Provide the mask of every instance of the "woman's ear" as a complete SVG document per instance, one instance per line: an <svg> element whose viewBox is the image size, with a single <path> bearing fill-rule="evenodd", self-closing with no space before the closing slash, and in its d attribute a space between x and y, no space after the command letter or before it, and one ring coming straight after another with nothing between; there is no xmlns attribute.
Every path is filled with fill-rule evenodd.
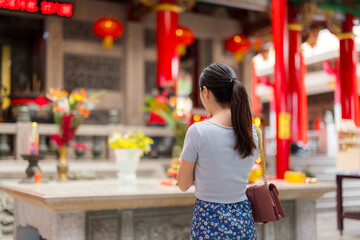
<svg viewBox="0 0 360 240"><path fill-rule="evenodd" d="M207 98L209 94L209 91L206 86L203 86L202 88L202 92L205 98L206 97Z"/></svg>

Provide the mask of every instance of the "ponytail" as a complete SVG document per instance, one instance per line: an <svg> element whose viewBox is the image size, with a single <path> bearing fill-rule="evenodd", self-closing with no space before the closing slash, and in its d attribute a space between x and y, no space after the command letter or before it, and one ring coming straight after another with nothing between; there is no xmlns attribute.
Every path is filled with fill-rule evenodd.
<svg viewBox="0 0 360 240"><path fill-rule="evenodd" d="M249 103L248 96L246 90L241 82L234 80L233 83L233 91L230 103L231 115L232 124L235 132L236 138L236 143L234 149L239 151L240 155L244 158L250 156L253 152L256 147L253 137L252 130L252 116Z"/></svg>
<svg viewBox="0 0 360 240"><path fill-rule="evenodd" d="M199 83L200 87L206 86L214 95L218 103L224 106L229 106L231 110L231 119L236 138L236 143L234 147L243 158L250 156L256 148L252 132L252 116L250 108L248 96L246 90L241 82L236 79L236 74L232 68L224 64L215 63L210 65L204 69L200 76Z"/></svg>

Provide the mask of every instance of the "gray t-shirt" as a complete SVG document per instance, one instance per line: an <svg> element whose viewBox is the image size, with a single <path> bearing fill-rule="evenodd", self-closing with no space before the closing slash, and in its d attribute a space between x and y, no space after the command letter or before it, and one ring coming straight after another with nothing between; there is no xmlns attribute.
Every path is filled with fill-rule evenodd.
<svg viewBox="0 0 360 240"><path fill-rule="evenodd" d="M258 139L256 131L253 125L253 137L257 148L252 155L246 158L241 157L237 150L234 150L236 139L234 131L232 127L227 127L219 125L208 120L202 122L193 124L188 130L185 138L183 150L180 157L187 161L196 162L195 169L195 194L198 199L206 201L221 203L233 203L242 201L247 199L245 192L249 174L252 167L259 156Z"/></svg>

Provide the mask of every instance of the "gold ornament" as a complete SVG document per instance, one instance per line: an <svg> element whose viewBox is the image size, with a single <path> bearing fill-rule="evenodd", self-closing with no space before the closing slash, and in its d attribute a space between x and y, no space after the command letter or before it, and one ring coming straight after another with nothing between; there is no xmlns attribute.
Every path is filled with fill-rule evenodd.
<svg viewBox="0 0 360 240"><path fill-rule="evenodd" d="M351 32L346 32L344 33L340 33L335 36L340 40L349 39L351 39L356 35Z"/></svg>
<svg viewBox="0 0 360 240"><path fill-rule="evenodd" d="M313 49L316 46L318 38L318 34L320 30L320 28L315 28L311 30L309 35L306 41Z"/></svg>
<svg viewBox="0 0 360 240"><path fill-rule="evenodd" d="M308 28L311 24L312 23L315 16L318 12L318 9L316 3L307 2L302 4L299 7L299 13L300 13L297 18L298 22L305 28Z"/></svg>

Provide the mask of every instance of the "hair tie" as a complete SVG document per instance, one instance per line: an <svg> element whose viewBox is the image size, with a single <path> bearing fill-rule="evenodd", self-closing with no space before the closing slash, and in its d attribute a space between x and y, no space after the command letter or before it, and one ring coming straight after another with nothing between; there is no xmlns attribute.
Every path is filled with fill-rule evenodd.
<svg viewBox="0 0 360 240"><path fill-rule="evenodd" d="M230 81L231 84L233 81L236 81L236 78L231 78Z"/></svg>

